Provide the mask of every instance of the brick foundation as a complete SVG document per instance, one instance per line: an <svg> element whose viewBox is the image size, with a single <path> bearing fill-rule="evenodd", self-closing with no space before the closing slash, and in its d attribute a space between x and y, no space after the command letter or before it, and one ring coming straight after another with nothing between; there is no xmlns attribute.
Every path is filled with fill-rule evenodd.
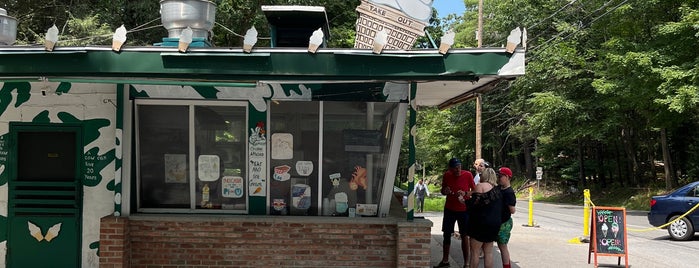
<svg viewBox="0 0 699 268"><path fill-rule="evenodd" d="M409 223L403 219L379 218L354 218L243 216L175 215L169 216L133 216L129 218L108 216L101 220L100 267L306 267L430 267L430 230L432 223L421 218Z"/></svg>

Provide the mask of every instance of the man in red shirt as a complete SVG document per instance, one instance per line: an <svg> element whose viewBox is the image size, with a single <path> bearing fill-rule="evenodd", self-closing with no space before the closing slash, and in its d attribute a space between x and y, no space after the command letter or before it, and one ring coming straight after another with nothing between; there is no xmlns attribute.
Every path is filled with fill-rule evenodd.
<svg viewBox="0 0 699 268"><path fill-rule="evenodd" d="M456 158L452 158L449 162L449 170L444 173L442 183L441 193L446 196L446 200L444 208L444 212L442 230L444 234L443 251L443 258L435 268L449 267L449 251L451 244L451 238L454 231L454 224L458 223L461 240L461 245L465 263L469 263L469 238L466 233L468 218L467 208L465 204L464 200L469 198L475 187L474 179L471 173L462 169L461 161Z"/></svg>

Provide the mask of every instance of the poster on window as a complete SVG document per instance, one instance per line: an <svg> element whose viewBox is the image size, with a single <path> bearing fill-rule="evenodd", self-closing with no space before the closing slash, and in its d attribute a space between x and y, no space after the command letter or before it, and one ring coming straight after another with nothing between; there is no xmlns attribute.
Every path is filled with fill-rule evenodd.
<svg viewBox="0 0 699 268"><path fill-rule="evenodd" d="M271 135L272 145L271 151L272 159L285 160L293 158L293 135L289 133L275 133Z"/></svg>
<svg viewBox="0 0 699 268"><path fill-rule="evenodd" d="M297 173L301 176L308 176L312 173L314 168L313 163L312 161L297 161L296 163L296 167Z"/></svg>
<svg viewBox="0 0 699 268"><path fill-rule="evenodd" d="M239 176L224 176L222 179L222 196L226 198L239 198L243 196L243 192L244 188L243 178Z"/></svg>
<svg viewBox="0 0 699 268"><path fill-rule="evenodd" d="M377 214L378 208L377 204L356 204L356 213L357 215L368 216L376 216Z"/></svg>
<svg viewBox="0 0 699 268"><path fill-rule="evenodd" d="M202 181L215 181L219 179L220 171L220 158L216 155L200 155L198 158L198 178Z"/></svg>
<svg viewBox="0 0 699 268"><path fill-rule="evenodd" d="M264 122L259 122L255 128L250 130L249 142L248 146L249 156L248 155L249 161L249 190L248 194L251 196L266 196L266 171L267 167L266 162L266 141L264 133Z"/></svg>
<svg viewBox="0 0 699 268"><path fill-rule="evenodd" d="M187 167L186 154L164 154L165 179L165 183L187 183Z"/></svg>

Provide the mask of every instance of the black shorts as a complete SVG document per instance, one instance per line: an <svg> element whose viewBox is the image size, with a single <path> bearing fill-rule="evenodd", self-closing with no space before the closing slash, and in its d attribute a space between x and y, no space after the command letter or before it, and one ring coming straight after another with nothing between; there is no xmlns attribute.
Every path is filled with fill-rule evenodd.
<svg viewBox="0 0 699 268"><path fill-rule="evenodd" d="M442 232L452 234L450 233L454 233L454 223L458 223L460 233L465 235L466 234L468 218L469 216L468 212L464 211L452 211L444 208L444 214L442 228Z"/></svg>

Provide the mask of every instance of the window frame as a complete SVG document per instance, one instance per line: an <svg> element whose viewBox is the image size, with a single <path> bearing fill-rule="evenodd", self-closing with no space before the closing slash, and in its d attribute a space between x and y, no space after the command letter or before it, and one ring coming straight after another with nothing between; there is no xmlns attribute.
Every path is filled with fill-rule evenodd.
<svg viewBox="0 0 699 268"><path fill-rule="evenodd" d="M195 107L202 106L244 107L245 115L244 122L247 127L249 119L249 103L245 101L196 100L177 100L155 99L134 99L134 113L135 153L136 151L134 165L136 169L136 213L177 213L206 214L248 214L250 209L249 194L246 190L243 197L245 200L245 209L240 210L234 209L209 209L197 208L196 199L196 185L197 171L196 167L197 161L196 150ZM188 110L188 155L187 160L188 166L189 202L190 208L143 208L141 201L141 149L140 138L141 132L140 112L139 110L141 106L186 106ZM244 135L245 164L248 160L248 138L249 134L247 128L243 131ZM245 184L244 189L247 189L248 175L247 165L246 164L243 179Z"/></svg>

